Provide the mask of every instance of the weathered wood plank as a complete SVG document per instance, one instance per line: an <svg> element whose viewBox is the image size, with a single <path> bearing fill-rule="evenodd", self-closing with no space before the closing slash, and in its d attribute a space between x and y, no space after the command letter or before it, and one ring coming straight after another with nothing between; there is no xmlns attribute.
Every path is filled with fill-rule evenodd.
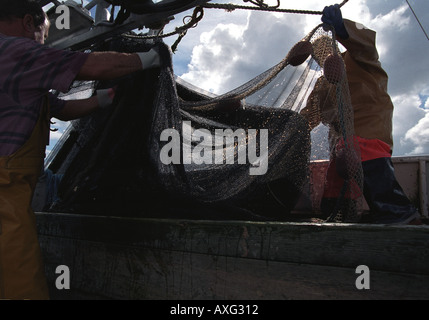
<svg viewBox="0 0 429 320"><path fill-rule="evenodd" d="M428 299L429 276L374 271L370 272L370 290L358 290L355 285L357 276L355 269L257 260L241 258L142 248L130 247L119 245L107 245L69 239L52 239L42 237L50 283L55 281L55 267L60 263L70 266L71 276L71 290L59 292L53 289L53 297L72 298L89 297L93 296L106 299L184 299L188 300L201 299L239 300L246 299L252 300L279 299Z"/></svg>
<svg viewBox="0 0 429 320"><path fill-rule="evenodd" d="M249 258L253 259L350 267L365 264L370 265L375 270L424 274L429 274L429 226L393 226L350 224L329 224L258 222L241 222L165 220L84 216L65 214L37 214L39 234L57 237L79 239L96 242L121 244L171 250Z"/></svg>
<svg viewBox="0 0 429 320"><path fill-rule="evenodd" d="M271 223L134 219L56 214L37 214L40 241L44 254L50 283L54 284L56 265L67 265L71 271L72 289L68 292L53 292L63 297L89 296L112 299L375 299L429 299L429 228L425 226L411 226L397 227L358 225L326 225L302 223ZM355 281L358 275L354 272L359 265L367 265L371 271L371 290L356 290Z"/></svg>

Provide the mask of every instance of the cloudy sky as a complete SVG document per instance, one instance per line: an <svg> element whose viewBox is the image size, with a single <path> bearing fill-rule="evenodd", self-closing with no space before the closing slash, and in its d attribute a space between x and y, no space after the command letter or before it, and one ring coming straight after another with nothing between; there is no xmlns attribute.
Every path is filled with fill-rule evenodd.
<svg viewBox="0 0 429 320"><path fill-rule="evenodd" d="M224 93L244 83L279 62L293 45L320 23L320 16L283 13L272 13L241 10L230 12L217 9L205 9L204 17L197 27L190 30L180 44L173 58L175 73L190 83L217 94ZM389 92L395 105L394 118L394 156L429 154L429 41L405 0L349 0L342 9L343 17L359 22L377 32L377 45L382 65L389 75ZM321 11L326 5L335 4L335 1L319 0L305 0L301 1L281 0L281 7L291 9L304 9ZM427 33L429 33L429 0L408 0ZM192 10L178 15L165 29L166 33L182 23L183 16L192 14ZM250 4L239 0L214 0L211 2L224 3ZM175 41L176 37L164 39L170 45ZM278 1L265 1L270 5Z"/></svg>

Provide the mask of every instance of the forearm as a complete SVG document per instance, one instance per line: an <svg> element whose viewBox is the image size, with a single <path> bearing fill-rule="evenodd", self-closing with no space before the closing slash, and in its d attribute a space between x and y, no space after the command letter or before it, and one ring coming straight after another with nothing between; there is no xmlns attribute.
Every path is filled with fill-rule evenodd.
<svg viewBox="0 0 429 320"><path fill-rule="evenodd" d="M85 63L81 69L76 79L79 80L109 80L116 79L142 69L142 63L138 55L134 53L130 54L126 53L112 52L92 52L88 57Z"/></svg>
<svg viewBox="0 0 429 320"><path fill-rule="evenodd" d="M98 109L99 107L97 96L92 97L87 99L77 100L69 100L65 102L65 105L56 118L62 121L68 121L73 120L89 115Z"/></svg>

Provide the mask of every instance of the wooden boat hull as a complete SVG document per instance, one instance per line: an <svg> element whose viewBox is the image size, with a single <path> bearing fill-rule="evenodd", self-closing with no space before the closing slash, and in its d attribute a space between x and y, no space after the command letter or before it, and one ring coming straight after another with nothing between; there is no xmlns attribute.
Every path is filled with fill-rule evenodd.
<svg viewBox="0 0 429 320"><path fill-rule="evenodd" d="M255 222L233 221L193 221L123 218L47 213L38 213L37 217L41 247L44 254L52 299L135 299L180 300L184 299L225 300L245 299L254 300L289 299L429 299L429 226L387 226L379 225ZM57 289L56 283L62 275L55 272L58 266L67 266L70 277L70 289ZM357 266L368 266L370 290L355 287L360 274L356 272Z"/></svg>
<svg viewBox="0 0 429 320"><path fill-rule="evenodd" d="M429 226L396 226L353 224L339 224L231 221L209 221L172 219L126 218L126 213L118 212L118 217L52 213L36 213L39 237L46 264L46 270L53 299L120 299L175 300L189 299L216 300L332 299L429 299ZM429 157L399 157L393 159L397 178L407 194L420 209L424 218L428 216L428 181ZM369 272L368 289L359 289L356 284L361 282L358 266L366 266ZM311 209L313 199L302 199L297 208L297 217ZM70 289L62 289L63 274L56 269L60 266L66 266L69 273ZM315 163L313 173L326 162ZM324 187L319 183L314 183L313 188ZM316 189L312 194L321 195Z"/></svg>

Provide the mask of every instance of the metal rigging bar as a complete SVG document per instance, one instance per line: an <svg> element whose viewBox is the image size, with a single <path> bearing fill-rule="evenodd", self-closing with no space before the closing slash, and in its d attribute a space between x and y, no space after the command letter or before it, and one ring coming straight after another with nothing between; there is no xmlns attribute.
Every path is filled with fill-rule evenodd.
<svg viewBox="0 0 429 320"><path fill-rule="evenodd" d="M51 35L46 44L52 47L63 49L82 50L90 47L95 43L99 42L120 34L126 33L132 30L151 26L162 21L168 21L174 15L205 3L211 0L166 0L155 3L147 0L93 0L84 7L78 4L74 1L68 1L61 3L55 0L39 0L39 3L44 6L53 3L54 7L47 11L54 28L51 27ZM70 22L71 30L58 30L55 26L55 20L59 15L54 9L60 5L65 5L70 8L71 21ZM108 18L109 14L106 10L112 5L119 6L123 15L120 21ZM91 17L88 10L96 7L96 14L95 20Z"/></svg>

